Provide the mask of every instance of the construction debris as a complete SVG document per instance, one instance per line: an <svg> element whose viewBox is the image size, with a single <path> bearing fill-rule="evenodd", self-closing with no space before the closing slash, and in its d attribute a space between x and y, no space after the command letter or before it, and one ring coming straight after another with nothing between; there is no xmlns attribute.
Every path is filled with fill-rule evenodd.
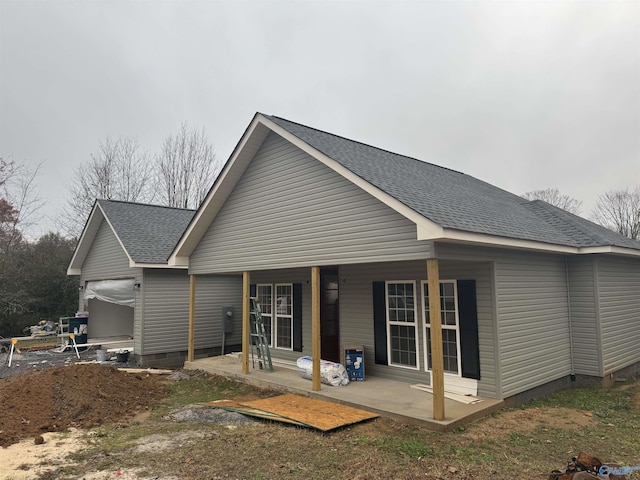
<svg viewBox="0 0 640 480"><path fill-rule="evenodd" d="M565 471L553 470L547 480L599 480L603 477L607 477L612 480L626 480L626 475L635 470L640 470L640 467L624 467L616 463L609 463L605 464L598 458L584 452L580 452L577 457L573 457L568 463Z"/></svg>

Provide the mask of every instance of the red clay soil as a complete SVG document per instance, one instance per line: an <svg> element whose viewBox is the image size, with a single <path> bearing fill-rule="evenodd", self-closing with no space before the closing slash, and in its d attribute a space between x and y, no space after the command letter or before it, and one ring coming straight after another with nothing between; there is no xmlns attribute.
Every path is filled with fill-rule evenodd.
<svg viewBox="0 0 640 480"><path fill-rule="evenodd" d="M123 423L147 408L151 404L160 399L166 392L165 380L156 375L126 373L118 370L114 367L95 364L56 367L24 374L0 382L0 446L5 447L28 437L37 438L41 433L49 431L64 431L67 427L88 428L108 423Z"/></svg>

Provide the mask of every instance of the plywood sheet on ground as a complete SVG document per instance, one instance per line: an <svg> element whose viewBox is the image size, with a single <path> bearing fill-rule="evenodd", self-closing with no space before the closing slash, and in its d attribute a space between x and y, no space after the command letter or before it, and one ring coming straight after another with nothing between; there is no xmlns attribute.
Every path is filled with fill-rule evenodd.
<svg viewBox="0 0 640 480"><path fill-rule="evenodd" d="M219 408L232 409L246 414L294 424L308 426L323 431L328 431L338 428L378 417L376 414L359 409L343 405L292 394L285 394L277 396L258 400L236 402L232 404L225 402L212 402L208 405L218 406Z"/></svg>
<svg viewBox="0 0 640 480"><path fill-rule="evenodd" d="M233 400L217 400L219 401L208 402L204 402L204 405L211 406L229 411L232 411L259 418L297 425L306 427L307 425L291 419L285 418L275 413L253 408Z"/></svg>

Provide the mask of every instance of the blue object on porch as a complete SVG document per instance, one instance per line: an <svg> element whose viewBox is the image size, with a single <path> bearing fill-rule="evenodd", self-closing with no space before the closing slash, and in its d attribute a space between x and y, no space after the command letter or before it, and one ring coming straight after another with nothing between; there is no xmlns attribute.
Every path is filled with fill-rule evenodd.
<svg viewBox="0 0 640 480"><path fill-rule="evenodd" d="M349 381L364 381L364 348L347 348L345 351L345 366L349 376Z"/></svg>

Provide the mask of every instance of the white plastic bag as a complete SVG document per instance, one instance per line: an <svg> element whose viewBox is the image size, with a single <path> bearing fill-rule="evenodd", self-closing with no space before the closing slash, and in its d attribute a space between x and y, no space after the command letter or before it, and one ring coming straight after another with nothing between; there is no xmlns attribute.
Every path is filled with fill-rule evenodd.
<svg viewBox="0 0 640 480"><path fill-rule="evenodd" d="M345 368L342 364L324 360L320 360L320 375L322 383L333 386L343 386L349 384L349 379L348 374ZM302 378L308 379L312 380L312 358L308 356L297 358L297 367Z"/></svg>

